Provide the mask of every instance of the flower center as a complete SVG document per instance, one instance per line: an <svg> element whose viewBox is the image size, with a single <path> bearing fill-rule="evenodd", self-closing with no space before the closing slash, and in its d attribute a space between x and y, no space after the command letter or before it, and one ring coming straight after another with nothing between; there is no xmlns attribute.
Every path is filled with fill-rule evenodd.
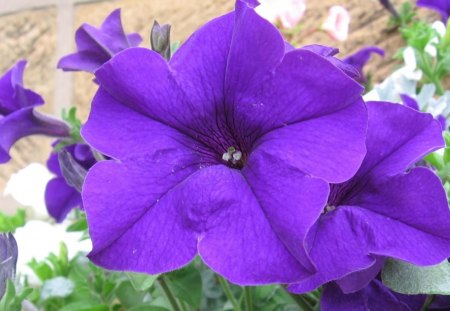
<svg viewBox="0 0 450 311"><path fill-rule="evenodd" d="M239 169L243 168L245 161L243 153L232 146L232 147L227 148L227 151L222 155L222 159L226 164L227 165L233 168Z"/></svg>

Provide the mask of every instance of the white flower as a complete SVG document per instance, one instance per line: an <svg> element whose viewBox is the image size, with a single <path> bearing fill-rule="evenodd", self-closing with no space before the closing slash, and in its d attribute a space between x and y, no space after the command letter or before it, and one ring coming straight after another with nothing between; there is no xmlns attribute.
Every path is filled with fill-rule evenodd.
<svg viewBox="0 0 450 311"><path fill-rule="evenodd" d="M445 24L441 21L437 21L432 24L432 28L437 31L437 36L435 36L429 41L425 47L425 52L429 54L430 56L435 57L437 56L437 50L436 45L438 45L442 37L444 37L446 32L446 28Z"/></svg>
<svg viewBox="0 0 450 311"><path fill-rule="evenodd" d="M17 273L23 276L27 276L30 283L38 285L39 281L27 264L34 258L38 261L44 260L50 253L59 254L60 247L60 243L64 242L67 246L69 254L69 259L73 258L78 252L87 252L93 247L90 240L79 241L82 234L79 232L66 232L67 224L50 224L46 222L38 220L33 220L26 223L24 227L17 229L14 235L18 245L18 256Z"/></svg>
<svg viewBox="0 0 450 311"><path fill-rule="evenodd" d="M44 165L37 163L32 163L11 176L4 191L4 195L10 195L18 202L24 206L31 207L35 216L42 217L48 216L45 203L45 189L48 182L53 176Z"/></svg>

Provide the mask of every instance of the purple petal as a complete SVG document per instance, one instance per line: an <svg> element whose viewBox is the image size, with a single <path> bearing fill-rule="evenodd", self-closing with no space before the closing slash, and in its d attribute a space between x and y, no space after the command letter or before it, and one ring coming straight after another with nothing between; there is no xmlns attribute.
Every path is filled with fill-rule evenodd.
<svg viewBox="0 0 450 311"><path fill-rule="evenodd" d="M450 4L448 1L444 0L418 0L416 4L420 7L424 7L437 11L442 17L442 21L446 22L449 16L450 12Z"/></svg>
<svg viewBox="0 0 450 311"><path fill-rule="evenodd" d="M305 251L304 244L307 233L312 226L319 217L326 202L324 199L327 195L329 189L327 184L321 180L312 178L305 175L300 171L293 167L288 166L278 159L271 156L264 152L254 152L251 157L248 164L242 172L246 179L250 188L257 199L260 206L280 240L289 250L305 267L314 272L315 268ZM284 207L280 212L280 206Z"/></svg>
<svg viewBox="0 0 450 311"><path fill-rule="evenodd" d="M443 131L447 130L447 123L446 118L442 115L438 115L436 118L436 119L439 123Z"/></svg>
<svg viewBox="0 0 450 311"><path fill-rule="evenodd" d="M417 101L413 98L405 94L400 94L401 99L404 105L415 110L420 111L420 108Z"/></svg>
<svg viewBox="0 0 450 311"><path fill-rule="evenodd" d="M332 283L325 286L324 290L321 297L321 306L323 311L361 311L372 310L395 311L414 311L420 309L424 301L422 297L417 298L404 295L401 295L405 297L400 298L383 285L380 281L374 280L365 288L357 292L350 294L343 294L339 288L339 287Z"/></svg>
<svg viewBox="0 0 450 311"><path fill-rule="evenodd" d="M306 262L307 258L297 248L301 248L303 234L295 232L286 222L299 225L303 216L299 210L306 204L311 204L320 210L321 198L315 198L314 194L320 194L327 191L326 184L318 180L310 180L300 172L292 168L276 165L272 167L271 175L261 175L270 169L265 165L261 167L257 159L253 164L244 174L249 177L244 177L239 171L220 166L213 167L210 174L214 179L202 177L198 179L194 189L203 189L202 196L193 198L196 205L203 208L198 213L203 217L208 217L198 247L200 256L212 269L224 276L232 282L241 285L252 285L272 283L283 283L304 278L311 274L300 262ZM282 202L283 206L286 210L284 214L278 213L281 203L277 197L278 193L291 192L292 188L298 189L298 193L293 196L290 202ZM290 177L284 184L279 178L280 175L286 176L287 170ZM306 221L315 215L305 215ZM296 199L305 199L297 205ZM268 197L264 193L271 193ZM207 174L203 169L202 174ZM192 200L192 192L189 199Z"/></svg>
<svg viewBox="0 0 450 311"><path fill-rule="evenodd" d="M181 267L193 259L196 253L197 234L187 221L181 216L186 212L177 203L185 184L181 182L189 179L196 169L188 165L184 167L186 160L182 151L173 150L123 163L108 161L99 162L89 171L84 185L83 198L93 244L93 250L88 256L93 262L108 269L141 272L152 274L170 271ZM173 165L177 163L179 169L171 173ZM117 206L126 207L126 214L123 209Z"/></svg>
<svg viewBox="0 0 450 311"><path fill-rule="evenodd" d="M367 80L364 74L363 69L364 67L370 59L373 54L377 54L383 57L385 53L383 49L373 46L368 46L361 49L347 57L343 59L343 62L356 68L359 73L360 78L357 81L363 84L367 82Z"/></svg>
<svg viewBox="0 0 450 311"><path fill-rule="evenodd" d="M18 62L0 78L0 116L5 116L17 110L27 107L32 107L42 105L44 101L41 96L34 92L23 87L23 76L26 64L26 61L23 60Z"/></svg>
<svg viewBox="0 0 450 311"><path fill-rule="evenodd" d="M354 66L343 61L334 56L339 53L339 49L315 44L311 45L304 46L300 49L308 50L313 52L319 55L324 57L336 67L340 69L347 75L351 78L359 82L361 75L357 68L354 67Z"/></svg>
<svg viewBox="0 0 450 311"><path fill-rule="evenodd" d="M322 216L316 225L310 232L308 237L309 253L312 261L316 266L318 272L311 277L297 284L290 285L289 290L296 293L305 293L313 290L328 282L340 279L356 271L367 269L376 263L376 258L367 251L367 240L372 240L373 234L372 229L367 218L362 210L345 206L341 206L334 211Z"/></svg>
<svg viewBox="0 0 450 311"><path fill-rule="evenodd" d="M90 72L94 72L103 64L109 60L109 58L107 55L94 53L90 51L82 51L72 54L70 54L61 58L58 64L58 68L61 68L66 71L78 71L80 70Z"/></svg>
<svg viewBox="0 0 450 311"><path fill-rule="evenodd" d="M371 243L370 252L402 260L418 265L436 265L450 256L450 215L446 195L439 178L431 171L425 168L420 167L412 170L407 174L402 174L383 180L374 181L369 184L356 196L349 200L347 204L361 208L369 219L375 235L374 241L368 241Z"/></svg>
<svg viewBox="0 0 450 311"><path fill-rule="evenodd" d="M82 207L82 202L80 193L75 189L67 184L63 177L51 179L47 185L45 193L45 201L48 213L58 222L62 222L73 208Z"/></svg>
<svg viewBox="0 0 450 311"><path fill-rule="evenodd" d="M100 88L96 95L92 104L92 109L87 123L83 126L82 131L83 138L92 146L106 155L115 158L123 159L131 155L136 156L150 154L156 151L171 148L177 148L173 144L172 139L181 141L187 139L190 143L195 144L189 137L167 125L138 112L139 106L135 109L119 102L102 88ZM152 103L152 109L167 109L164 106L160 108L155 105L167 103L167 101L158 101L158 96L164 99L164 94L170 97L170 93L157 93L148 96L156 96ZM136 98L136 104L140 102Z"/></svg>
<svg viewBox="0 0 450 311"><path fill-rule="evenodd" d="M20 139L24 137L37 134L59 137L65 137L69 136L70 130L68 126L63 122L50 118L35 111L31 108L24 108L14 112L5 117L0 118L0 139L0 163L4 163L10 160L9 151L13 144Z"/></svg>
<svg viewBox="0 0 450 311"><path fill-rule="evenodd" d="M69 71L76 71L81 70L90 72L94 72L102 65L110 59L116 54L128 48L136 46L142 41L141 37L135 33L127 35L124 31L121 21L120 12L120 8L110 13L99 29L88 24L83 24L76 32L75 38L77 46L77 52L66 56L61 59L58 64L58 68Z"/></svg>
<svg viewBox="0 0 450 311"><path fill-rule="evenodd" d="M385 258L380 256L374 256L376 260L374 264L366 269L354 272L336 281L336 283L339 287L345 294L355 292L367 286L380 272L385 262Z"/></svg>
<svg viewBox="0 0 450 311"><path fill-rule="evenodd" d="M367 155L355 179L366 178L364 179L386 176L391 176L404 171L426 154L444 146L440 125L430 114L418 112L414 110L398 104L385 103L381 102L369 102L367 104L369 115L369 130L367 134Z"/></svg>
<svg viewBox="0 0 450 311"><path fill-rule="evenodd" d="M258 149L262 149L274 156L285 161L307 173L331 182L337 182L344 181L350 178L361 164L365 153L365 146L363 142L367 125L365 119L366 109L363 101L358 101L348 106L338 110L315 116L289 126L283 127L268 133L259 141ZM318 106L320 102L311 103L311 106ZM308 105L304 110L313 110ZM354 120L349 123L350 118ZM308 97L303 99L307 101Z"/></svg>

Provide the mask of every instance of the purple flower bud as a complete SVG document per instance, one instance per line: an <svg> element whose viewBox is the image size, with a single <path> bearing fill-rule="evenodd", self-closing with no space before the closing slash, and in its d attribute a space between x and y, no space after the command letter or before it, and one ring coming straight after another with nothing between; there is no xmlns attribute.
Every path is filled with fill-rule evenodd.
<svg viewBox="0 0 450 311"><path fill-rule="evenodd" d="M167 24L160 26L158 22L155 21L152 28L151 33L151 45L153 50L162 56L167 60L169 60L171 55L170 40L170 32L171 26Z"/></svg>
<svg viewBox="0 0 450 311"><path fill-rule="evenodd" d="M59 153L58 157L59 163L63 177L69 185L74 187L77 191L81 193L82 187L85 177L88 171L75 161L75 160L72 156L68 151L64 150Z"/></svg>

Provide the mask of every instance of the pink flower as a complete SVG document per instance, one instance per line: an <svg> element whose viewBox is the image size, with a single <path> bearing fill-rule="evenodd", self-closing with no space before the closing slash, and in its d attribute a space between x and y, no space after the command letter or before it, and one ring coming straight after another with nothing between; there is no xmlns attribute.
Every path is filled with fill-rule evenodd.
<svg viewBox="0 0 450 311"><path fill-rule="evenodd" d="M294 28L302 18L306 9L305 0L259 0L260 4L256 9L256 12L261 16L267 20L273 23L280 21L284 28Z"/></svg>
<svg viewBox="0 0 450 311"><path fill-rule="evenodd" d="M350 16L348 12L344 7L336 5L330 8L328 16L324 23L322 25L322 29L328 33L333 39L340 41L344 41L347 39L348 35L350 20Z"/></svg>

